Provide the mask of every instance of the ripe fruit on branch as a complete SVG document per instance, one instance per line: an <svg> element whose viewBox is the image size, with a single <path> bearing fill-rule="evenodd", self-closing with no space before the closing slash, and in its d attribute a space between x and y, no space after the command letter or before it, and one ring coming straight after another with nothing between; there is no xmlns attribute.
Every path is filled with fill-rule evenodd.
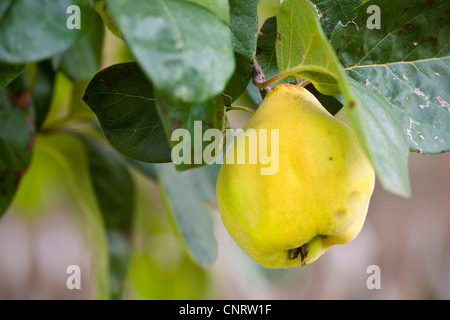
<svg viewBox="0 0 450 320"><path fill-rule="evenodd" d="M374 186L375 174L372 165L361 148L352 128L331 115L312 94L302 87L289 84L280 84L270 91L254 115L243 129L253 129L257 131L278 129L279 137L278 150L269 148L269 153L279 151L279 171L272 175L261 175L261 168L267 165L260 162L253 164L224 163L220 171L216 190L219 209L223 223L230 234L241 248L254 260L264 266L274 268L283 268L307 264L317 260L330 246L349 242L357 236L363 225ZM245 152L247 160L250 152L259 152L251 146L236 142L247 137L241 135L228 147L227 152Z"/></svg>

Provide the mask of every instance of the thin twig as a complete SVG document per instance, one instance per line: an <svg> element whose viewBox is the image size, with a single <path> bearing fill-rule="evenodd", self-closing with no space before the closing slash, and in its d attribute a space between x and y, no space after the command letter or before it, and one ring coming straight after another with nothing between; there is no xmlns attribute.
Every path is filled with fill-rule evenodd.
<svg viewBox="0 0 450 320"><path fill-rule="evenodd" d="M266 86L262 87L262 85L266 80L265 76L259 63L256 57L255 56L254 62L252 65L253 70L253 74L252 78L254 85L258 87L262 98L264 99L265 97L271 89L271 87L270 86Z"/></svg>

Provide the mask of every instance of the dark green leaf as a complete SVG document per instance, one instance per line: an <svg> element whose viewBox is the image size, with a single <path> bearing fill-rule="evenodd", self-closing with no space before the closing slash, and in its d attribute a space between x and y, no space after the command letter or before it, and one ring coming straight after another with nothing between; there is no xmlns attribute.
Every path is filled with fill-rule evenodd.
<svg viewBox="0 0 450 320"><path fill-rule="evenodd" d="M80 0L76 1L68 0L15 0L4 14L0 22L0 60L7 63L18 64L46 59L57 53L64 51L73 45L91 26L91 21L93 13L89 6ZM74 4L78 5L82 11L81 18L81 29L68 29L66 24L70 14L66 13L68 7Z"/></svg>
<svg viewBox="0 0 450 320"><path fill-rule="evenodd" d="M156 109L152 85L147 79L136 63L123 63L106 68L97 74L88 85L83 99L96 115L106 138L120 152L130 158L146 162L171 162L171 148Z"/></svg>
<svg viewBox="0 0 450 320"><path fill-rule="evenodd" d="M14 1L12 0L5 0L1 2L0 3L0 21L3 17L3 16L12 3Z"/></svg>
<svg viewBox="0 0 450 320"><path fill-rule="evenodd" d="M25 68L25 65L20 65L8 64L0 63L0 89L4 88L6 86L23 72Z"/></svg>
<svg viewBox="0 0 450 320"><path fill-rule="evenodd" d="M358 0L311 0L311 2L315 4L319 12L320 16L320 20L322 23L324 30L328 37L330 37L338 23L345 25L351 22L355 17L353 10L360 5L364 1ZM365 14L366 18L368 16Z"/></svg>
<svg viewBox="0 0 450 320"><path fill-rule="evenodd" d="M239 0L230 0L230 29L232 33L232 42L235 55L235 62L236 66L235 71L224 92L224 104L229 105L243 93L252 75L253 70L251 66L255 57L258 28L257 19L256 0L247 1Z"/></svg>
<svg viewBox="0 0 450 320"><path fill-rule="evenodd" d="M114 19L117 23L124 38L142 69L150 79L159 95L174 104L183 103L201 103L221 93L224 89L234 70L234 60L230 32L226 25L215 15L207 9L190 2L171 0L145 1L140 0L108 0L107 3Z"/></svg>
<svg viewBox="0 0 450 320"><path fill-rule="evenodd" d="M0 90L0 217L9 206L13 198L22 177L26 172L31 161L35 132L33 114L33 104L31 96L31 92L25 81L24 75L15 80L6 88Z"/></svg>
<svg viewBox="0 0 450 320"><path fill-rule="evenodd" d="M56 75L50 60L46 60L41 62L37 63L36 68L35 78L33 83L32 94L34 104L35 112L35 120L36 130L39 131L43 124L49 111L52 99L55 80Z"/></svg>
<svg viewBox="0 0 450 320"><path fill-rule="evenodd" d="M185 173L177 172L172 164L156 165L161 190L166 210L183 241L192 258L200 265L204 267L210 267L214 262L217 255L217 243L214 236L212 215L199 195L196 190L185 177Z"/></svg>
<svg viewBox="0 0 450 320"><path fill-rule="evenodd" d="M204 159L204 150L206 146L217 143L215 136L211 138L211 142L207 141L203 141L203 136L206 131L210 129L217 129L221 132L224 125L225 109L220 97L217 97L200 104L188 105L172 105L158 98L157 102L159 114L164 128L172 146L172 159L177 165L177 170L184 170L210 162ZM173 132L178 129L184 130L181 136L179 136ZM222 137L220 143L220 153L222 150ZM213 154L213 156L218 156L218 154Z"/></svg>
<svg viewBox="0 0 450 320"><path fill-rule="evenodd" d="M61 60L58 68L71 79L75 81L92 78L99 70L102 56L104 29L104 25L102 19L96 15L92 20L92 24L85 35L71 48L62 54Z"/></svg>
<svg viewBox="0 0 450 320"><path fill-rule="evenodd" d="M426 59L436 59L444 57L448 57L450 49L450 12L447 0L423 1L398 0L396 1L384 0L372 1L366 2L354 10L355 17L352 22L345 25L337 25L332 35L331 40L340 60L346 67L411 61L418 61ZM381 29L369 29L366 24L370 14L366 13L367 7L373 4L379 5L381 12Z"/></svg>

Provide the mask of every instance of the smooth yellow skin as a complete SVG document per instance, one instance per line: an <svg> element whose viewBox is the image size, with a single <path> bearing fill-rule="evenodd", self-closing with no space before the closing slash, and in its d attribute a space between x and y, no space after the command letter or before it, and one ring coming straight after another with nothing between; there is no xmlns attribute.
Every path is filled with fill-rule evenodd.
<svg viewBox="0 0 450 320"><path fill-rule="evenodd" d="M279 171L273 175L260 175L262 164L236 164L224 163L219 174L216 191L220 214L225 227L237 243L250 257L263 266L273 268L283 268L312 263L333 245L347 243L357 236L364 223L375 181L374 169L361 148L353 131L349 126L334 117L326 111L315 97L304 88L288 84L280 84L270 91L254 115L243 129L279 129ZM300 255L294 259L290 256L291 250L299 247L308 244L309 251L303 262ZM234 143L227 150L234 149L236 155L238 143ZM248 146L245 152L248 160Z"/></svg>

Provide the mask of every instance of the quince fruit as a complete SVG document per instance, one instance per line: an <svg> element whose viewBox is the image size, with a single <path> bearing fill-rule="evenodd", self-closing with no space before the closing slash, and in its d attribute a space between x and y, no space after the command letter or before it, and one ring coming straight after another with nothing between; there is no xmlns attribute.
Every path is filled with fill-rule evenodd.
<svg viewBox="0 0 450 320"><path fill-rule="evenodd" d="M333 245L347 243L356 237L361 229L365 220L375 181L375 173L372 165L362 149L352 128L329 113L311 93L302 87L289 84L279 84L269 92L256 112L244 128L245 132L251 127L257 131L278 129L279 140L275 147L269 145L269 153L278 152L278 172L270 175L261 175L261 168L268 166L262 163L223 163L219 174L216 191L219 211L223 222L229 233L239 246L254 260L265 267L282 268L308 264L316 260ZM235 155L244 152L248 160L250 152L258 152L250 144L238 143L239 139L246 139L246 135L239 135L227 149L226 153L233 151Z"/></svg>

